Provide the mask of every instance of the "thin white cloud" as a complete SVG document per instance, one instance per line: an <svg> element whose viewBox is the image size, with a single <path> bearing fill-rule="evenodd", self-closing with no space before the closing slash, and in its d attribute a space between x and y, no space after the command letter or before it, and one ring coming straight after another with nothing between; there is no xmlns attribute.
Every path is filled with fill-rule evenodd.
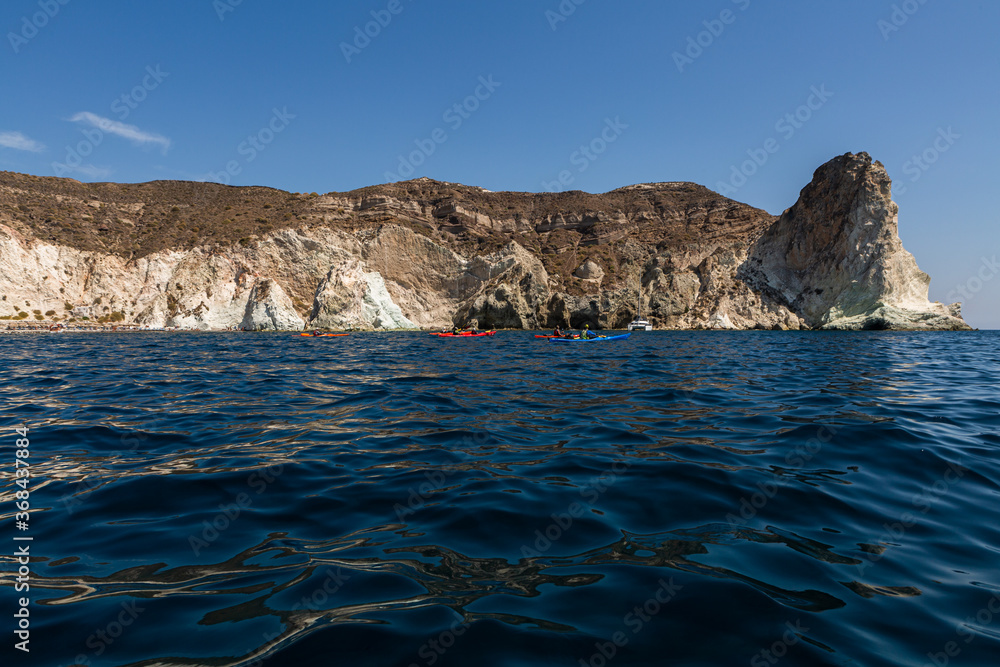
<svg viewBox="0 0 1000 667"><path fill-rule="evenodd" d="M27 137L20 132L15 132L0 132L0 146L13 149L34 152L41 152L45 150L45 146L38 142Z"/></svg>
<svg viewBox="0 0 1000 667"><path fill-rule="evenodd" d="M148 144L160 145L165 154L170 145L170 139L158 134L142 131L136 126L123 123L88 112L78 112L69 121L86 123L106 133L113 134L127 139L137 144L143 145Z"/></svg>

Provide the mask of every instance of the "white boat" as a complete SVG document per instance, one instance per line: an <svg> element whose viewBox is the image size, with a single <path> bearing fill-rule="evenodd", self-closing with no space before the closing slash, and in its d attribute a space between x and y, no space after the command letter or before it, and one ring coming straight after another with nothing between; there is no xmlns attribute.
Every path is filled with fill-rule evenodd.
<svg viewBox="0 0 1000 667"><path fill-rule="evenodd" d="M652 331L653 329L652 325L646 320L638 318L629 323L627 331Z"/></svg>
<svg viewBox="0 0 1000 667"><path fill-rule="evenodd" d="M637 303L637 314L635 319L628 324L627 331L652 331L653 328L650 322L641 318L641 286L640 288Z"/></svg>

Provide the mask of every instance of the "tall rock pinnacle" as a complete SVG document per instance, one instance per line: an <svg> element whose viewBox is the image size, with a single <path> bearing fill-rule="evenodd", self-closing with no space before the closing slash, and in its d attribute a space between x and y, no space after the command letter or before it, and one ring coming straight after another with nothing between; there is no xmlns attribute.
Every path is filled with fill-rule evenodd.
<svg viewBox="0 0 1000 667"><path fill-rule="evenodd" d="M737 275L749 286L797 313L809 327L833 329L969 329L961 318L959 303L948 306L928 301L930 277L919 269L913 256L904 249L898 235L898 206L891 200L891 181L883 165L864 152L836 157L815 171L812 182L801 191L799 200L780 217L755 243Z"/></svg>

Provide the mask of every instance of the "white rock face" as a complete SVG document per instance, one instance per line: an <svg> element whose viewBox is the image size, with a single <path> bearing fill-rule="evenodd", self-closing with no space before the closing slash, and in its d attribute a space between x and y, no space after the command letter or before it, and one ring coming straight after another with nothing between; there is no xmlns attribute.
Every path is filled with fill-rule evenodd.
<svg viewBox="0 0 1000 667"><path fill-rule="evenodd" d="M808 326L831 329L969 329L958 315L957 305L949 306L928 302L929 276L919 269L912 255L902 247L897 228L898 207L891 199L891 182L882 164L874 161L865 153L845 154L820 167L796 204L759 238L736 275L756 290L799 314Z"/></svg>
<svg viewBox="0 0 1000 667"><path fill-rule="evenodd" d="M378 229L358 233L359 244L358 259L364 267L363 271L378 273L383 280L387 291L408 320L418 326L426 328L438 328L451 325L453 316L460 302L478 289L482 281L466 273L468 260L449 249L407 228L394 225L386 225Z"/></svg>
<svg viewBox="0 0 1000 667"><path fill-rule="evenodd" d="M393 301L391 296L387 290L384 279L378 272L369 272L362 274L367 286L362 299L362 317L374 329L388 329L417 328L417 326L403 315L402 310Z"/></svg>
<svg viewBox="0 0 1000 667"><path fill-rule="evenodd" d="M17 317L19 312L29 313L28 323L36 321L32 311L51 314L46 319L101 321L129 325L207 329L302 330L310 313L307 304L313 302L313 327L380 329L414 328L419 326L402 311L396 300L406 303L425 325L445 326L461 298L468 295L473 285L466 285L443 298L436 292L454 281L444 277L458 275L466 261L450 251L402 228L393 228L370 239L325 229L278 232L249 247L160 252L132 261L110 254L84 251L21 237L16 231L0 223L0 316ZM387 267L395 280L388 281L373 265ZM424 264L438 271L424 271Z"/></svg>
<svg viewBox="0 0 1000 667"><path fill-rule="evenodd" d="M727 313L721 312L715 312L709 319L709 328L733 330L737 328L730 319Z"/></svg>
<svg viewBox="0 0 1000 667"><path fill-rule="evenodd" d="M361 262L355 260L331 269L317 290L311 317L311 326L339 329L351 328L366 329L385 329L418 328L415 324L404 316L401 309L394 302L386 287L383 277L378 272L365 272Z"/></svg>
<svg viewBox="0 0 1000 667"><path fill-rule="evenodd" d="M301 330L304 325L303 319L298 316L290 299L276 282L272 280L260 280L250 291L244 315L240 327L245 330Z"/></svg>

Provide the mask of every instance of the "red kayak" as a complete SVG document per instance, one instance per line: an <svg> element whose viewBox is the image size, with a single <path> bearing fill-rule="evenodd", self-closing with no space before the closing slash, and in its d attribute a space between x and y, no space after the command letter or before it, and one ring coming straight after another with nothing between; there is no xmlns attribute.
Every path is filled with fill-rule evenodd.
<svg viewBox="0 0 1000 667"><path fill-rule="evenodd" d="M319 334L305 333L301 333L300 336L307 337L330 337L345 336L350 335L347 333L323 333Z"/></svg>
<svg viewBox="0 0 1000 667"><path fill-rule="evenodd" d="M448 332L431 332L430 335L440 337L451 337L460 338L475 337L492 336L497 332L493 330L479 333L463 333L455 334Z"/></svg>

